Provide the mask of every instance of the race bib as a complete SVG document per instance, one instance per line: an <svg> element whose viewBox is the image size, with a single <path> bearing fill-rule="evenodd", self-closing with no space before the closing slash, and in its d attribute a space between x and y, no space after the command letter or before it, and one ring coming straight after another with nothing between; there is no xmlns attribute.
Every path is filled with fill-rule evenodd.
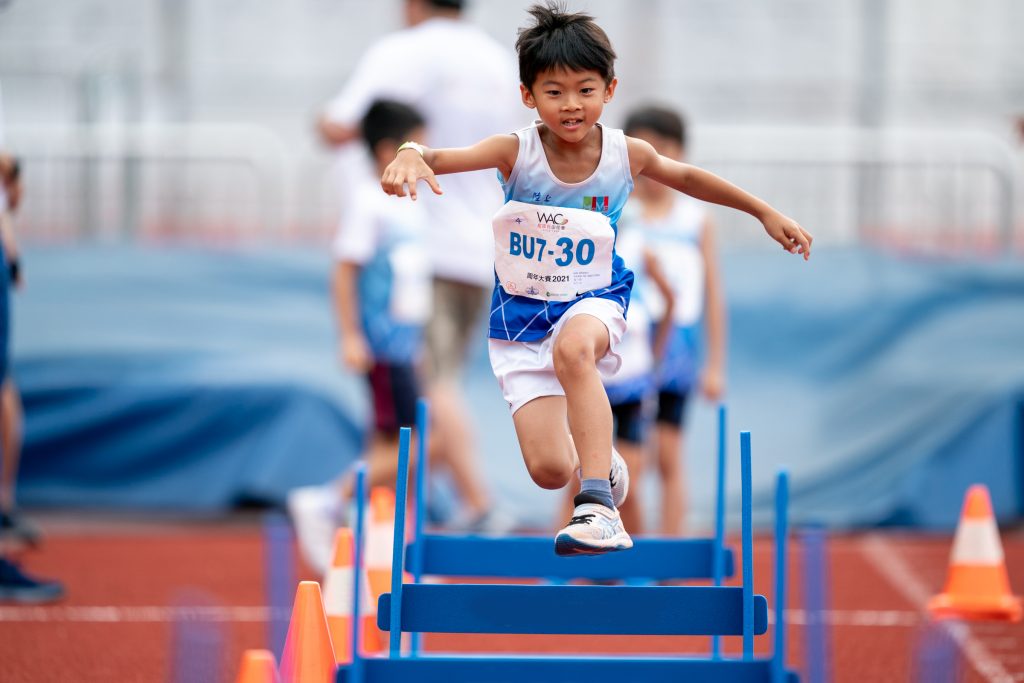
<svg viewBox="0 0 1024 683"><path fill-rule="evenodd" d="M510 200L497 213L492 221L495 244L495 269L501 286L506 293L547 301L569 301L588 291L609 286L612 280L612 263L615 234L608 217L595 211L571 208L536 205Z"/></svg>

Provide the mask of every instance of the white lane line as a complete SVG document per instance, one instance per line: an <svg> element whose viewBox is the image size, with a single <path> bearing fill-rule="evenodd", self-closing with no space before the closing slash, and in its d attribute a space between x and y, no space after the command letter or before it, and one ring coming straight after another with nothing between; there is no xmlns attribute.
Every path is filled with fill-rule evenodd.
<svg viewBox="0 0 1024 683"><path fill-rule="evenodd" d="M266 622L275 616L286 619L290 616L286 610L275 611L268 607L258 606L238 606L234 607L212 606L2 606L0 610L0 622L12 623L37 622L138 623L158 623L186 621L243 622Z"/></svg>
<svg viewBox="0 0 1024 683"><path fill-rule="evenodd" d="M232 607L212 606L4 606L0 608L0 623L39 622L65 622L114 623L118 622L153 623L184 621L256 622L265 622L271 619L273 612L271 608L260 606L238 606ZM824 613L825 622L832 625L874 627L915 627L922 620L917 612L892 610L829 610ZM807 613L801 609L788 609L786 613L787 623L802 625L807 623ZM278 617L287 619L289 615L285 610L278 610ZM769 620L775 615L769 613Z"/></svg>
<svg viewBox="0 0 1024 683"><path fill-rule="evenodd" d="M860 542L860 548L865 557L871 562L875 569L887 579L889 583L921 612L925 612L930 593L929 589L918 577L899 553L898 547L879 534L869 534ZM969 627L963 623L953 622L937 622L944 625L972 666L991 683L1011 683L1016 679L1008 673L1001 663L980 640L973 636Z"/></svg>
<svg viewBox="0 0 1024 683"><path fill-rule="evenodd" d="M824 610L823 615L826 624L841 626L888 627L912 628L921 624L921 618L919 613L912 611L890 610ZM798 625L804 625L808 623L807 612L802 609L787 609L785 615L787 623ZM773 623L774 614L769 612L769 622Z"/></svg>

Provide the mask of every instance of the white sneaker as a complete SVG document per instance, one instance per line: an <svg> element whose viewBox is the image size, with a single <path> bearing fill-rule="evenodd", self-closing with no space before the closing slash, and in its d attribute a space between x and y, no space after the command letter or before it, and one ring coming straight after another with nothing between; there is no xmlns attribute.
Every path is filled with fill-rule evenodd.
<svg viewBox="0 0 1024 683"><path fill-rule="evenodd" d="M555 553L561 556L583 554L599 554L632 548L633 542L623 527L619 513L603 505L592 503L585 503L576 506L571 520L555 537Z"/></svg>
<svg viewBox="0 0 1024 683"><path fill-rule="evenodd" d="M289 491L286 501L287 509L294 525L300 551L307 564L320 576L324 576L331 562L335 532L340 525L341 498L336 484L332 482L326 485L301 487Z"/></svg>
<svg viewBox="0 0 1024 683"><path fill-rule="evenodd" d="M627 499L629 488L629 472L625 461L613 446L611 463L612 465L609 477L609 481L611 485L612 491L613 504L618 508ZM575 474L578 480L582 480L582 469L579 465L575 470Z"/></svg>
<svg viewBox="0 0 1024 683"><path fill-rule="evenodd" d="M630 479L627 464L618 451L613 448L612 451L611 469L609 479L611 485L613 502L617 509L628 497Z"/></svg>

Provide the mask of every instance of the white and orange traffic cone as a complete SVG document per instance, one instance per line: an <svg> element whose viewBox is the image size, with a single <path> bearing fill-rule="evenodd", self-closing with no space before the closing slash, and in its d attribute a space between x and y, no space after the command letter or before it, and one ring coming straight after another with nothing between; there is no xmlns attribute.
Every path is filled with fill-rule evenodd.
<svg viewBox="0 0 1024 683"><path fill-rule="evenodd" d="M998 620L1019 621L1022 616L1021 599L1012 595L1006 570L1003 551L988 491L984 485L975 484L967 492L954 540L947 581L944 591L930 600L928 604L929 611L937 618L958 618L978 620Z"/></svg>
<svg viewBox="0 0 1024 683"><path fill-rule="evenodd" d="M367 530L366 570L374 606L378 602L381 595L391 591L394 528L396 499L394 491L385 487L374 487L371 491ZM388 641L385 632L380 632L381 653L385 648ZM411 582L411 575L403 571L403 579L407 582Z"/></svg>
<svg viewBox="0 0 1024 683"><path fill-rule="evenodd" d="M343 527L336 531L333 560L324 580L324 597L325 609L337 664L346 664L352 661L351 641L353 609L352 593L354 564L354 537L351 529ZM381 652L380 632L376 625L376 601L372 599L369 582L364 568L361 584L360 612L361 632L361 654Z"/></svg>

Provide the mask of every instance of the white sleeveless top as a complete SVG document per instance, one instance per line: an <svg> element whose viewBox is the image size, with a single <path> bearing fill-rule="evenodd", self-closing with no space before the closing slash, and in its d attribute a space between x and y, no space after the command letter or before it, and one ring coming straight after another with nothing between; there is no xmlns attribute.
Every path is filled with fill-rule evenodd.
<svg viewBox="0 0 1024 683"><path fill-rule="evenodd" d="M688 327L696 324L702 316L705 297L705 266L700 246L708 211L702 203L685 195L679 195L666 217L656 220L645 220L639 213L630 215L630 229L638 229L642 232L646 246L654 253L675 294L676 299L673 314L673 322L676 327ZM663 318L665 305L660 292L649 278L640 278L645 305L654 320Z"/></svg>
<svg viewBox="0 0 1024 683"><path fill-rule="evenodd" d="M494 218L495 258L495 283L489 322L489 337L512 341L535 341L545 338L564 311L581 298L594 296L614 300L626 311L634 276L615 252L618 219L633 187L624 132L602 126L602 154L597 167L590 177L578 183L564 183L551 172L539 133L538 123L515 132L519 140L519 155L507 181L499 176L507 201Z"/></svg>

